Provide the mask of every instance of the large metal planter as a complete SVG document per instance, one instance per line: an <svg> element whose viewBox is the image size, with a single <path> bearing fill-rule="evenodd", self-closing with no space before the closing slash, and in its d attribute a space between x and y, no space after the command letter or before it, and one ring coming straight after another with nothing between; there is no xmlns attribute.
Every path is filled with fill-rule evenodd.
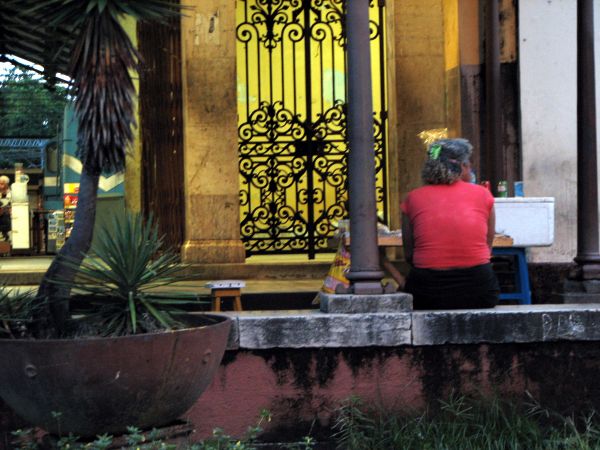
<svg viewBox="0 0 600 450"><path fill-rule="evenodd" d="M72 433L84 437L105 433L117 434L125 431L127 426L133 425L144 428L164 425L178 418L188 410L210 383L224 354L232 320L223 316L208 316L219 319L217 323L175 331L111 338L92 338L53 340L0 340L0 396L22 418L53 433ZM60 420L53 417L53 412L61 412Z"/></svg>

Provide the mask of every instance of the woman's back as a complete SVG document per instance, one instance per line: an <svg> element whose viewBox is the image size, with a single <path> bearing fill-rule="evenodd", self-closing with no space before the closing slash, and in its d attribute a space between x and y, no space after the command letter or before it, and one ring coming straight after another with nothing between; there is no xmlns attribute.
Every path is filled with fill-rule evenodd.
<svg viewBox="0 0 600 450"><path fill-rule="evenodd" d="M402 206L402 210L410 220L412 227L414 251L413 256L413 267L444 269L475 266L488 263L490 259L490 249L487 242L488 222L494 200L489 191L481 186L459 180L451 184L427 185L410 192Z"/></svg>

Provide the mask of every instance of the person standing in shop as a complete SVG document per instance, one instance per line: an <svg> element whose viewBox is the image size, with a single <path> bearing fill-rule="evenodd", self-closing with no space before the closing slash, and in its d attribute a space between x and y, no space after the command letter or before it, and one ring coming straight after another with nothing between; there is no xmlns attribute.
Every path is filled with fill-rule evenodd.
<svg viewBox="0 0 600 450"><path fill-rule="evenodd" d="M8 177L3 175L4 176L0 176L0 236L3 241L9 241L9 233L11 230L11 198L10 181Z"/></svg>

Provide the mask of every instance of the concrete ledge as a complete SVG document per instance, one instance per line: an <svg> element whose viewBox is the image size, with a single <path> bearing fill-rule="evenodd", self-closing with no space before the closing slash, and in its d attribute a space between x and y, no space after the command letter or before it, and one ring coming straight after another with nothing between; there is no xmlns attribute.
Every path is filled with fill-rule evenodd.
<svg viewBox="0 0 600 450"><path fill-rule="evenodd" d="M342 294L329 294L320 292L320 309L322 312L346 314L369 313L394 313L412 311L413 303L411 294L401 292L381 295L364 295Z"/></svg>
<svg viewBox="0 0 600 450"><path fill-rule="evenodd" d="M336 314L307 311L275 311L271 312L241 313L237 316L237 322L239 337L239 348L250 349L285 348L338 348L343 347L392 346L407 345L411 344L410 314Z"/></svg>
<svg viewBox="0 0 600 450"><path fill-rule="evenodd" d="M481 343L522 343L567 340L600 340L600 304L593 305L539 305L501 306L488 310L466 310L419 312L414 312L412 316L412 345L468 344Z"/></svg>
<svg viewBox="0 0 600 450"><path fill-rule="evenodd" d="M454 344L505 343L526 343L556 341L600 341L600 304L587 305L531 305L501 306L487 310L451 310L406 312L402 313L334 314L309 310L287 311L266 311L227 313L235 320L227 349L319 348L419 346Z"/></svg>

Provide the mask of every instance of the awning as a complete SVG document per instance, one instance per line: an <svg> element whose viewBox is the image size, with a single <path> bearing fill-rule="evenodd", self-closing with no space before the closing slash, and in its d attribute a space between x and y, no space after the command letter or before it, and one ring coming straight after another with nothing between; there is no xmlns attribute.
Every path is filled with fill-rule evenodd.
<svg viewBox="0 0 600 450"><path fill-rule="evenodd" d="M56 80L56 73L66 74L73 47L77 30L68 26L47 26L45 18L48 14L46 10L42 8L32 13L25 13L16 1L0 1L0 61L5 61L37 71L44 75L49 80ZM44 67L42 71L34 69L13 58L14 57L21 58Z"/></svg>

